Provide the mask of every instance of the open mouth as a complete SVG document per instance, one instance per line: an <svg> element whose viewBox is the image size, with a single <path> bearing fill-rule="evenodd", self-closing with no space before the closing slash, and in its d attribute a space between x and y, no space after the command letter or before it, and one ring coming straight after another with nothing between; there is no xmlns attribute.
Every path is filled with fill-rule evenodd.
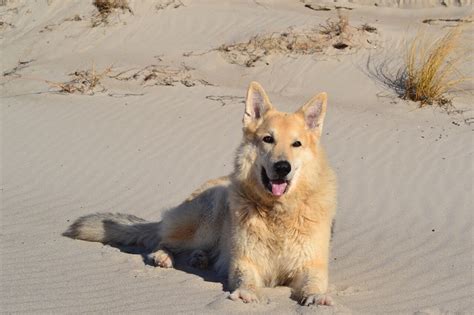
<svg viewBox="0 0 474 315"><path fill-rule="evenodd" d="M268 191L272 193L272 195L277 196L277 197L281 196L286 192L289 185L289 181L284 179L273 179L273 180L269 178L264 167L262 167L261 175L263 184Z"/></svg>

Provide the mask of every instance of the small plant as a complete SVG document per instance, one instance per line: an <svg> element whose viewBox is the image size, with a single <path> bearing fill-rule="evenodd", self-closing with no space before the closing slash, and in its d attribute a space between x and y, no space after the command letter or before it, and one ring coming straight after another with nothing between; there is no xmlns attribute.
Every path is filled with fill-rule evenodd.
<svg viewBox="0 0 474 315"><path fill-rule="evenodd" d="M420 33L415 37L409 45L404 66L403 77L404 93L403 98L419 102L421 107L435 103L442 105L449 103L451 101L444 96L448 92L457 88L461 82L469 80L458 71L457 66L463 59L461 54L459 54L459 42L462 31L460 27L456 27L437 40L429 44L426 38Z"/></svg>

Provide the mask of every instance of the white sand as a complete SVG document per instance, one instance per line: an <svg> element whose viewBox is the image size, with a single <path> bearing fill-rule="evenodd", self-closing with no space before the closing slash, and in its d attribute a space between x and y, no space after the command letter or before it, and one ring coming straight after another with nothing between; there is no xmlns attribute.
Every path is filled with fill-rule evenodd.
<svg viewBox="0 0 474 315"><path fill-rule="evenodd" d="M441 33L449 23L422 24L423 19L472 17L472 2L446 1L448 8L435 1L423 1L423 9L413 1L403 1L400 8L391 1L348 1L335 3L355 9L346 12L352 25L368 23L379 30L373 45L348 54L334 51L312 56L273 56L251 68L228 63L217 51L201 54L224 43L243 42L253 35L284 31L290 26L319 26L336 12L309 10L300 1L182 1L185 6L156 10L155 4L167 1L131 1L133 15L125 12L112 16L109 25L90 28L94 7L87 1L7 1L7 6L0 6L1 73L9 72L20 62L32 61L16 72L1 77L1 159L0 312L69 313L96 312L174 313L179 312L212 313L256 312L267 313L372 313L435 314L474 313L472 268L473 246L472 226L473 130L472 94L454 94L454 106L467 112L454 114L430 107L418 110L415 103L402 100L367 72L366 64L369 53L375 61L400 57L406 38L414 35L423 24L430 33ZM166 208L183 200L200 182L231 172L234 151L241 137L242 97L250 80L261 81L277 108L292 111L318 91L328 91L330 99L323 140L340 181L338 214L330 267L331 291L337 306L304 308L289 298L289 288L265 289L271 300L267 305L246 305L228 300L222 284L211 274L159 269L144 265L140 255L124 253L112 247L65 238L60 235L77 216L99 211L125 212L156 221ZM182 62L196 70L190 70L191 80L207 80L213 87L194 81L195 86L141 86L139 81L104 80L105 92L92 95L58 94L43 81L66 82L70 71L90 69L93 62L98 72L113 64L115 71L157 64L179 68ZM472 44L473 26L466 22L466 42ZM78 14L82 21L64 21ZM378 3L378 7L351 3ZM217 97L224 96L224 107ZM182 54L193 50L189 58Z"/></svg>

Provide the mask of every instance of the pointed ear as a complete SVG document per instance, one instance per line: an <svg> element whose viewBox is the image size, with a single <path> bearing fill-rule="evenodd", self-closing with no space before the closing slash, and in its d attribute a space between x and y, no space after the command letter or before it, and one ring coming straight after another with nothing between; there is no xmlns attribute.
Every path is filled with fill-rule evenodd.
<svg viewBox="0 0 474 315"><path fill-rule="evenodd" d="M254 81L250 83L247 94L245 112L243 119L244 126L246 126L252 122L260 119L268 110L272 109L272 106L268 97L264 90L260 84Z"/></svg>
<svg viewBox="0 0 474 315"><path fill-rule="evenodd" d="M306 124L307 128L314 131L319 131L320 135L322 132L323 123L326 111L327 101L327 94L324 92L318 94L311 99L296 112L302 113L304 117Z"/></svg>

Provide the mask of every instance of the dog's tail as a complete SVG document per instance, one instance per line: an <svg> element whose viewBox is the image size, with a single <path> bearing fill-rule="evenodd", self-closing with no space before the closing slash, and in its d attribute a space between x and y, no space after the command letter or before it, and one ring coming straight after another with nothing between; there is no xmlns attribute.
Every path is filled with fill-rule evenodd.
<svg viewBox="0 0 474 315"><path fill-rule="evenodd" d="M140 246L152 250L158 245L160 238L160 222L149 222L133 215L114 213L97 213L78 218L63 234L63 235L71 238L94 242L100 242L106 244L129 246Z"/></svg>

